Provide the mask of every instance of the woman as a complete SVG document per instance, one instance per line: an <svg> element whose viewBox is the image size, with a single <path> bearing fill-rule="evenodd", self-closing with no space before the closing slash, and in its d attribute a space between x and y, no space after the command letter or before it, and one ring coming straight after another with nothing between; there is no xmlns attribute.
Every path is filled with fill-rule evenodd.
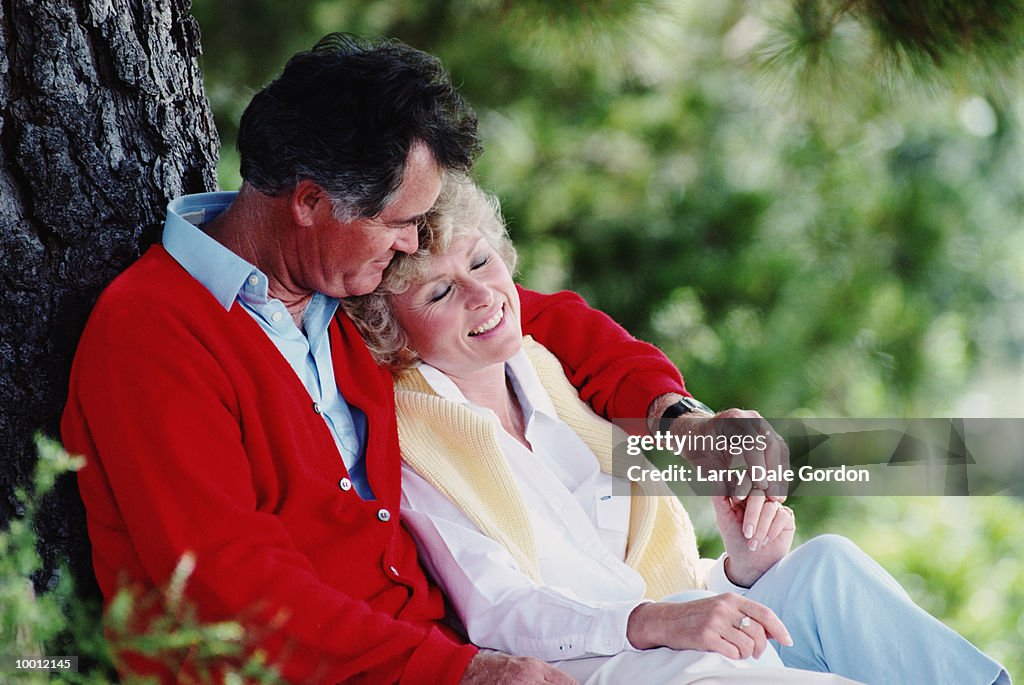
<svg viewBox="0 0 1024 685"><path fill-rule="evenodd" d="M505 233L496 202L464 178L449 178L424 231L417 254L395 258L376 293L345 303L378 360L396 370L396 402L403 453L403 517L421 547L423 561L445 591L470 639L480 646L542 658L586 682L703 682L712 675L741 682L815 682L824 677L782 667L768 640L777 640L785 666L833 673L864 682L1009 683L1005 670L914 605L895 581L847 540L825 535L789 553L795 527L790 509L768 501L760 514L766 534L756 547L742 534L743 504L723 497L712 498L727 553L706 565L698 559L692 526L675 497L612 497L611 452L613 426L592 413L578 398L554 357L521 333L517 293L511 277L516 255ZM669 601L646 601L672 595Z"/></svg>

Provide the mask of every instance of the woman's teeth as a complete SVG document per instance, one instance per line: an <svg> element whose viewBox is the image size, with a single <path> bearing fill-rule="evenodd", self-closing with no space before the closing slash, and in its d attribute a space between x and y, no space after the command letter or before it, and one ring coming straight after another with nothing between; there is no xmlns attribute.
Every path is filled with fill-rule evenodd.
<svg viewBox="0 0 1024 685"><path fill-rule="evenodd" d="M500 323L504 316L504 309L502 306L492 318L477 328L470 331L468 335L473 336L485 333L493 329Z"/></svg>

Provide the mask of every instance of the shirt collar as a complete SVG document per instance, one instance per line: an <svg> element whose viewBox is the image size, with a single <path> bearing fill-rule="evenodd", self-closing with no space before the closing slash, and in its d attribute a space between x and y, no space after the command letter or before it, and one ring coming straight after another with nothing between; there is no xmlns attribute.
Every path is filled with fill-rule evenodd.
<svg viewBox="0 0 1024 685"><path fill-rule="evenodd" d="M506 362L506 371L517 390L523 404L524 415L529 421L534 413L542 414L553 420L560 420L550 396L542 384L538 375L524 348L520 350Z"/></svg>
<svg viewBox="0 0 1024 685"><path fill-rule="evenodd" d="M303 323L302 327L312 347L317 346L326 333L329 325L340 304L340 300L331 297L315 291L303 315Z"/></svg>
<svg viewBox="0 0 1024 685"><path fill-rule="evenodd" d="M417 368L430 386L437 394L443 398L462 404L470 405L471 403L463 394L454 381L441 371L427 363L421 363Z"/></svg>
<svg viewBox="0 0 1024 685"><path fill-rule="evenodd" d="M553 420L558 420L558 416L552 401L543 386L525 350L521 349L505 363L506 374L511 380L521 404L525 420L528 424L536 413L542 414ZM470 405L472 404L463 394L456 384L444 373L431 365L424 363L417 368L434 391L444 398L462 404Z"/></svg>
<svg viewBox="0 0 1024 685"><path fill-rule="evenodd" d="M168 204L162 242L165 249L191 276L204 285L224 308L229 311L237 296L245 290L244 296L263 302L267 300L267 277L253 265L240 257L204 232L201 227L215 218L225 210L237 196L237 192L212 192L183 196L172 201Z"/></svg>

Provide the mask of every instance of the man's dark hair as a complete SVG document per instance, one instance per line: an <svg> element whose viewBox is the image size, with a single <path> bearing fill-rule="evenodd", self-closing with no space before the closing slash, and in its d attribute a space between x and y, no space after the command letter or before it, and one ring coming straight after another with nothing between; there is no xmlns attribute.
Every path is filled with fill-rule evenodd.
<svg viewBox="0 0 1024 685"><path fill-rule="evenodd" d="M300 179L309 179L328 192L343 218L369 217L381 212L401 183L404 165L413 141L424 142L441 168L468 172L480 149L475 113L456 91L443 65L434 57L395 40L370 41L337 32L324 37L310 50L293 55L278 78L257 92L243 114L237 140L243 178L262 194L277 195L291 190Z"/></svg>

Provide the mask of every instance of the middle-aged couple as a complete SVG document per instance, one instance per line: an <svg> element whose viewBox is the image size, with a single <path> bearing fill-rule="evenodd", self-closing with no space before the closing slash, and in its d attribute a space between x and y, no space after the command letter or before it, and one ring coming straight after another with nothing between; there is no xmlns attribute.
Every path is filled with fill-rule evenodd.
<svg viewBox="0 0 1024 685"><path fill-rule="evenodd" d="M830 683L1010 683L1002 667L913 604L896 582L850 542L834 536L819 537L790 552L795 523L780 494L711 498L727 552L720 560L701 564L688 518L676 499L653 492L613 498L610 459L613 427L601 416L670 420L674 431L755 412L732 410L711 417L688 394L669 360L569 293L542 295L513 285L514 256L495 202L465 177L479 148L475 118L436 59L399 43L369 43L336 34L291 59L280 77L256 94L241 119L239 142L244 182L240 192L187 196L170 203L163 239L105 290L90 318L77 352L62 429L67 448L89 460L79 477L98 580L108 601L122 586L155 595L187 552L196 559L187 594L203 620L242 620L256 648L292 683ZM164 659L127 653L119 669L176 683L196 675L192 653ZM755 459L775 462L784 448L774 443Z"/></svg>

